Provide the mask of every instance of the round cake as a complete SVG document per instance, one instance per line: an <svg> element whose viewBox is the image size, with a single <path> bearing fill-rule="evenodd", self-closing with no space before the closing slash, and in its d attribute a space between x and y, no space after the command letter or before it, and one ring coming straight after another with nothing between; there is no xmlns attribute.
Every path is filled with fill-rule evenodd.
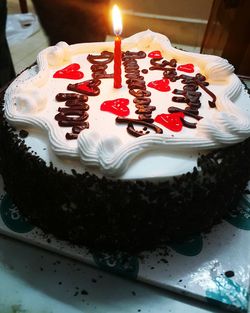
<svg viewBox="0 0 250 313"><path fill-rule="evenodd" d="M0 169L6 189L21 212L35 225L59 238L94 249L117 250L136 252L165 245L171 241L184 239L193 234L209 230L232 210L237 211L237 205L250 177L250 164L248 160L250 149L250 100L246 89L234 72L234 67L220 57L186 52L173 48L169 40L163 35L146 30L122 41L122 88L114 88L114 51L113 42L76 44L72 45L62 42L47 48L39 53L36 64L23 72L1 93L0 140Z"/></svg>

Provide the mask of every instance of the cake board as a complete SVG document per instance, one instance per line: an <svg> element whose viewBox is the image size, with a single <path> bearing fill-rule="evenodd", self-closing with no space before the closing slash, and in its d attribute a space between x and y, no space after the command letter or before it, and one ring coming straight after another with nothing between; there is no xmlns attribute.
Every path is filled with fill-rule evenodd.
<svg viewBox="0 0 250 313"><path fill-rule="evenodd" d="M112 255L98 251L90 253L86 248L75 246L64 241L58 240L52 236L46 235L39 229L29 224L25 218L19 213L18 209L4 190L4 185L0 175L0 233L5 235L51 251L74 259L109 272L146 283L212 304L230 311L241 312L247 312L249 295L250 251L246 248L246 244L250 239L250 195L244 194L239 204L240 214L236 216L231 216L213 228L211 232L207 234L197 235L190 238L183 244L174 244L163 249L159 249L153 252L144 252L139 257L119 253Z"/></svg>

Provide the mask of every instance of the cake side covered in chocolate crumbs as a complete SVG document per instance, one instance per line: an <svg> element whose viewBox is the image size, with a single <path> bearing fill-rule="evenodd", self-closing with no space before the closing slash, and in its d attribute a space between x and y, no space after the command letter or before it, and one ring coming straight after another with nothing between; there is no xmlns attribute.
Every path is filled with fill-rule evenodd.
<svg viewBox="0 0 250 313"><path fill-rule="evenodd" d="M148 249L153 249L174 240L180 240L190 235L204 231L209 231L213 225L219 222L229 211L236 210L238 202L245 189L250 176L250 138L236 145L215 151L199 157L196 168L192 171L164 182L155 183L146 181L125 181L100 178L87 172L80 174L73 170L71 175L55 168L53 164L48 165L38 156L31 152L22 139L7 122L4 116L4 104L3 99L4 91L1 96L0 131L0 171L5 183L5 188L19 209L33 224L38 226L46 233L51 233L60 239L64 239L76 244L84 245L91 249L104 249L110 251L122 250L133 253Z"/></svg>

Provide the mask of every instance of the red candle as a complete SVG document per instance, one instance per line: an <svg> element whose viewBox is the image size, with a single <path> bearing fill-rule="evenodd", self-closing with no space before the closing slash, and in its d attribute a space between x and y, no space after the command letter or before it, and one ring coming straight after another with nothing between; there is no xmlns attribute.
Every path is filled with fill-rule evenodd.
<svg viewBox="0 0 250 313"><path fill-rule="evenodd" d="M114 88L120 88L122 87L121 70L121 61L122 57L121 46L121 40L120 36L122 32L122 26L121 15L117 5L114 5L112 13L113 17L113 24L114 34L116 35L114 45Z"/></svg>
<svg viewBox="0 0 250 313"><path fill-rule="evenodd" d="M121 81L122 83L121 74L121 55L122 57L121 50L121 38L118 36L115 37L114 55L114 88L121 88L122 86Z"/></svg>

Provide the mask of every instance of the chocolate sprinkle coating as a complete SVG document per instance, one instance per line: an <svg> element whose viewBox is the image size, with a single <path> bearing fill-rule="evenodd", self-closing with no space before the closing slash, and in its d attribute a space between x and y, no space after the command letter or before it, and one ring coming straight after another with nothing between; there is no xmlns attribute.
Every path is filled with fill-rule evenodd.
<svg viewBox="0 0 250 313"><path fill-rule="evenodd" d="M209 231L213 225L217 223L231 211L237 212L237 205L250 177L250 138L241 143L203 155L198 158L197 165L192 171L164 182L155 183L144 181L132 181L110 180L104 177L100 178L87 172L80 174L73 170L71 174L67 174L55 167L52 163L48 166L39 156L35 155L5 119L3 112L4 104L2 91L0 109L0 171L3 177L7 191L19 209L33 224L38 226L46 233L52 233L57 237L80 245L84 245L91 249L100 249L112 252L119 250L135 253L165 245L170 241L183 239L190 235Z"/></svg>
<svg viewBox="0 0 250 313"><path fill-rule="evenodd" d="M224 273L226 277L228 277L229 278L234 277L235 274L234 271L230 270L228 271L227 271Z"/></svg>
<svg viewBox="0 0 250 313"><path fill-rule="evenodd" d="M28 131L22 129L21 131L20 129L19 135L21 138L25 138L28 137L29 133Z"/></svg>

